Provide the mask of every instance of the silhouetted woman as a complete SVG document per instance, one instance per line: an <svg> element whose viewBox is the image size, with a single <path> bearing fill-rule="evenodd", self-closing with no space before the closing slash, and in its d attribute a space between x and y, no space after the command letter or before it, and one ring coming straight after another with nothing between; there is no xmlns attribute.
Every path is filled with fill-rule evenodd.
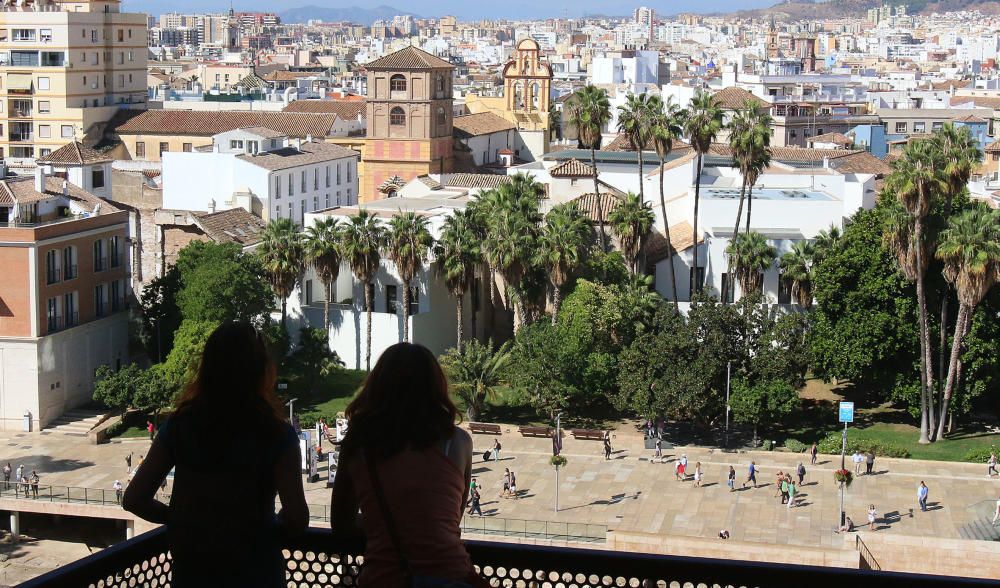
<svg viewBox="0 0 1000 588"><path fill-rule="evenodd" d="M366 538L365 561L359 585L377 588L407 588L426 579L464 583L453 585L488 586L477 576L460 537L460 522L468 497L471 475L472 443L469 434L455 426L457 411L449 397L446 379L434 355L425 347L401 342L386 349L368 377L362 390L345 412L350 426L341 447L341 458L333 489L331 526L336 534L351 536L358 530L357 514L360 506L362 528Z"/></svg>
<svg viewBox="0 0 1000 588"><path fill-rule="evenodd" d="M228 586L276 587L284 584L284 563L280 549L282 536L303 531L309 520L303 491L298 441L274 395L275 369L260 334L247 323L224 323L213 332L206 343L197 376L182 393L173 416L161 427L149 452L123 497L124 508L151 522L166 524L173 561L173 586ZM169 506L154 499L158 486L172 468L176 468ZM275 495L280 497L283 509L275 515ZM232 434L236 423L241 434Z"/></svg>

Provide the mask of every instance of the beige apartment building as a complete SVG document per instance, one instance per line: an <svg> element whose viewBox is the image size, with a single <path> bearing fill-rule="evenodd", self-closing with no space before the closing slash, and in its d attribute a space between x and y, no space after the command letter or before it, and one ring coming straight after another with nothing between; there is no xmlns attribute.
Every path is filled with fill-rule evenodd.
<svg viewBox="0 0 1000 588"><path fill-rule="evenodd" d="M0 157L11 164L28 163L90 133L101 133L100 124L108 121L120 107L144 108L146 97L147 36L145 15L121 13L118 0L80 0L74 1L24 0L0 5Z"/></svg>

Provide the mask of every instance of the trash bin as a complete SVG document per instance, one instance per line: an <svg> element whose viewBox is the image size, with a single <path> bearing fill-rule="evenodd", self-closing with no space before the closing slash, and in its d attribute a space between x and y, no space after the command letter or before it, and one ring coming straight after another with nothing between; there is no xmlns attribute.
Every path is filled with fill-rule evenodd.
<svg viewBox="0 0 1000 588"><path fill-rule="evenodd" d="M23 432L31 432L31 415L30 411L25 410L23 417Z"/></svg>

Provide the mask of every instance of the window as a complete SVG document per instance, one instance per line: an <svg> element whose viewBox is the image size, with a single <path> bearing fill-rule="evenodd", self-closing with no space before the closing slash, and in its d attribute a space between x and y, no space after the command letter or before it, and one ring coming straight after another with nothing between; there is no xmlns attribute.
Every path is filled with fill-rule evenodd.
<svg viewBox="0 0 1000 588"><path fill-rule="evenodd" d="M329 188L331 185L331 169L329 165L327 165L325 169L325 187Z"/></svg>
<svg viewBox="0 0 1000 588"><path fill-rule="evenodd" d="M94 272L99 272L104 271L107 267L107 259L105 256L103 240L98 240L93 243Z"/></svg>
<svg viewBox="0 0 1000 588"><path fill-rule="evenodd" d="M305 192L307 188L306 185L307 180L306 179L306 172L304 169L300 174L300 186L301 192Z"/></svg>
<svg viewBox="0 0 1000 588"><path fill-rule="evenodd" d="M313 200L313 211L319 210L319 197L314 195Z"/></svg>
<svg viewBox="0 0 1000 588"><path fill-rule="evenodd" d="M121 245L119 236L113 236L108 239L109 251L110 267L114 268L121 265Z"/></svg>
<svg viewBox="0 0 1000 588"><path fill-rule="evenodd" d="M74 138L75 134L73 125L61 125L61 136L64 138Z"/></svg>
<svg viewBox="0 0 1000 588"><path fill-rule="evenodd" d="M95 309L95 316L100 317L104 316L106 313L106 296L107 290L105 284L100 284L95 287L94 293Z"/></svg>
<svg viewBox="0 0 1000 588"><path fill-rule="evenodd" d="M281 218L280 206L275 206L274 217L275 218Z"/></svg>
<svg viewBox="0 0 1000 588"><path fill-rule="evenodd" d="M287 176L288 184L288 190L287 195L289 196L293 196L294 182L293 176L290 172Z"/></svg>
<svg viewBox="0 0 1000 588"><path fill-rule="evenodd" d="M16 28L11 30L11 37L13 41L35 41L36 37L36 31L33 29L18 29ZM51 36L51 30L50 33Z"/></svg>
<svg viewBox="0 0 1000 588"><path fill-rule="evenodd" d="M403 109L399 107L394 107L390 112L390 126L400 126L405 125L406 121L406 117L405 113Z"/></svg>
<svg viewBox="0 0 1000 588"><path fill-rule="evenodd" d="M183 143L182 146L182 151L185 152L191 152L193 151L193 147L192 143Z"/></svg>
<svg viewBox="0 0 1000 588"><path fill-rule="evenodd" d="M438 125L444 125L446 122L446 118L444 108L438 107L436 116Z"/></svg>
<svg viewBox="0 0 1000 588"><path fill-rule="evenodd" d="M290 219L294 219L294 202L288 202L288 218Z"/></svg>
<svg viewBox="0 0 1000 588"><path fill-rule="evenodd" d="M47 331L52 332L56 331L60 328L59 313L59 306L57 298L51 298L47 300L47 308L46 312L47 322Z"/></svg>
<svg viewBox="0 0 1000 588"><path fill-rule="evenodd" d="M159 153L160 157L162 157L164 153L168 152L169 151L169 147L167 142L160 142L159 145Z"/></svg>
<svg viewBox="0 0 1000 588"><path fill-rule="evenodd" d="M118 29L117 32L118 41L120 42L124 42L124 30L122 29Z"/></svg>
<svg viewBox="0 0 1000 588"><path fill-rule="evenodd" d="M97 30L92 28L91 33L91 42L97 42Z"/></svg>
<svg viewBox="0 0 1000 588"><path fill-rule="evenodd" d="M281 195L281 179L280 175L275 175L275 189L274 191L276 199L280 199Z"/></svg>
<svg viewBox="0 0 1000 588"><path fill-rule="evenodd" d="M39 125L38 129L40 138L51 138L51 125Z"/></svg>
<svg viewBox="0 0 1000 588"><path fill-rule="evenodd" d="M397 299L397 287L394 285L388 285L385 287L386 301L386 308L385 312L391 314L397 314L398 310Z"/></svg>
<svg viewBox="0 0 1000 588"><path fill-rule="evenodd" d="M705 267L697 267L697 274L694 267L689 269L689 279L693 285L692 290L693 293L701 292L703 288L705 276Z"/></svg>
<svg viewBox="0 0 1000 588"><path fill-rule="evenodd" d="M112 312L119 312L124 306L124 298L123 294L124 288L123 281L119 280L111 282L111 308Z"/></svg>
<svg viewBox="0 0 1000 588"><path fill-rule="evenodd" d="M401 74L397 74L390 77L390 92L405 92L407 89L407 81L405 77Z"/></svg>
<svg viewBox="0 0 1000 588"><path fill-rule="evenodd" d="M348 162L347 167L347 181L349 184L352 180L352 164Z"/></svg>
<svg viewBox="0 0 1000 588"><path fill-rule="evenodd" d="M65 53L60 51L43 51L41 54L41 65L48 67L64 67L66 63L65 57Z"/></svg>
<svg viewBox="0 0 1000 588"><path fill-rule="evenodd" d="M926 132L926 123L922 121L914 123L913 133L922 133Z"/></svg>
<svg viewBox="0 0 1000 588"><path fill-rule="evenodd" d="M336 173L336 182L339 186L341 182L341 168L339 163L337 164Z"/></svg>
<svg viewBox="0 0 1000 588"><path fill-rule="evenodd" d="M254 140L249 140L245 143L247 147L246 152L250 154L257 154L259 151L259 142Z"/></svg>
<svg viewBox="0 0 1000 588"><path fill-rule="evenodd" d="M237 140L233 139L235 140L230 140L230 148L233 149L241 149L245 146L242 140Z"/></svg>
<svg viewBox="0 0 1000 588"><path fill-rule="evenodd" d="M326 208L330 208L330 194L326 194L325 197L325 206Z"/></svg>
<svg viewBox="0 0 1000 588"><path fill-rule="evenodd" d="M797 131L793 129L789 131L789 139L793 139L797 138Z"/></svg>
<svg viewBox="0 0 1000 588"><path fill-rule="evenodd" d="M734 302L734 286L731 282L730 273L722 273L721 296L722 301L730 304Z"/></svg>
<svg viewBox="0 0 1000 588"><path fill-rule="evenodd" d="M792 284L791 280L784 279L783 277L779 277L778 288L778 304L791 304L792 302L791 290Z"/></svg>
<svg viewBox="0 0 1000 588"><path fill-rule="evenodd" d="M36 51L10 51L10 66L33 67L39 65L39 53Z"/></svg>
<svg viewBox="0 0 1000 588"><path fill-rule="evenodd" d="M65 247L63 251L63 261L64 279L67 280L77 278L77 254L75 246Z"/></svg>
<svg viewBox="0 0 1000 588"><path fill-rule="evenodd" d="M49 113L51 110L51 106L50 101L45 100L38 102L38 113Z"/></svg>
<svg viewBox="0 0 1000 588"><path fill-rule="evenodd" d="M140 141L135 143L137 144L135 149L136 153L136 157L142 158L146 156L145 149L145 143Z"/></svg>
<svg viewBox="0 0 1000 588"><path fill-rule="evenodd" d="M941 122L933 122L932 125L932 131L935 132L940 131L943 127L943 123Z"/></svg>
<svg viewBox="0 0 1000 588"><path fill-rule="evenodd" d="M907 131L907 123L905 122L896 122L895 125L895 132L898 133L906 133Z"/></svg>
<svg viewBox="0 0 1000 588"><path fill-rule="evenodd" d="M60 260L60 255L58 250L51 250L46 253L46 284L53 284L61 281L61 273L59 264Z"/></svg>
<svg viewBox="0 0 1000 588"><path fill-rule="evenodd" d="M75 325L78 321L78 313L77 296L76 292L64 294L64 309L65 325L67 328Z"/></svg>
<svg viewBox="0 0 1000 588"><path fill-rule="evenodd" d="M52 41L52 29L42 28L39 32L41 42L48 42Z"/></svg>
<svg viewBox="0 0 1000 588"><path fill-rule="evenodd" d="M305 280L305 286L304 291L305 299L304 301L306 305L312 304L313 298L313 280Z"/></svg>
<svg viewBox="0 0 1000 588"><path fill-rule="evenodd" d="M318 168L314 168L314 176L313 189L318 191L319 187L319 177Z"/></svg>

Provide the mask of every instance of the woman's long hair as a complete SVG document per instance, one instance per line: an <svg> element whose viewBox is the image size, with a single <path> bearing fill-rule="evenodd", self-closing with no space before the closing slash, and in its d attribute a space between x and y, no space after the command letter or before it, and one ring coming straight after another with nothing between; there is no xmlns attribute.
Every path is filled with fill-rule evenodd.
<svg viewBox="0 0 1000 588"><path fill-rule="evenodd" d="M398 343L386 349L367 378L361 391L345 410L349 428L341 447L348 453L369 452L381 458L388 458L407 447L419 450L452 437L458 412L449 396L447 380L435 356L424 346L408 343Z"/></svg>
<svg viewBox="0 0 1000 588"><path fill-rule="evenodd" d="M284 418L282 409L274 393L276 370L262 337L251 324L243 322L225 322L215 329L206 342L196 377L186 386L177 403L177 415L189 414L212 419L226 419L249 420L267 430L276 431Z"/></svg>

